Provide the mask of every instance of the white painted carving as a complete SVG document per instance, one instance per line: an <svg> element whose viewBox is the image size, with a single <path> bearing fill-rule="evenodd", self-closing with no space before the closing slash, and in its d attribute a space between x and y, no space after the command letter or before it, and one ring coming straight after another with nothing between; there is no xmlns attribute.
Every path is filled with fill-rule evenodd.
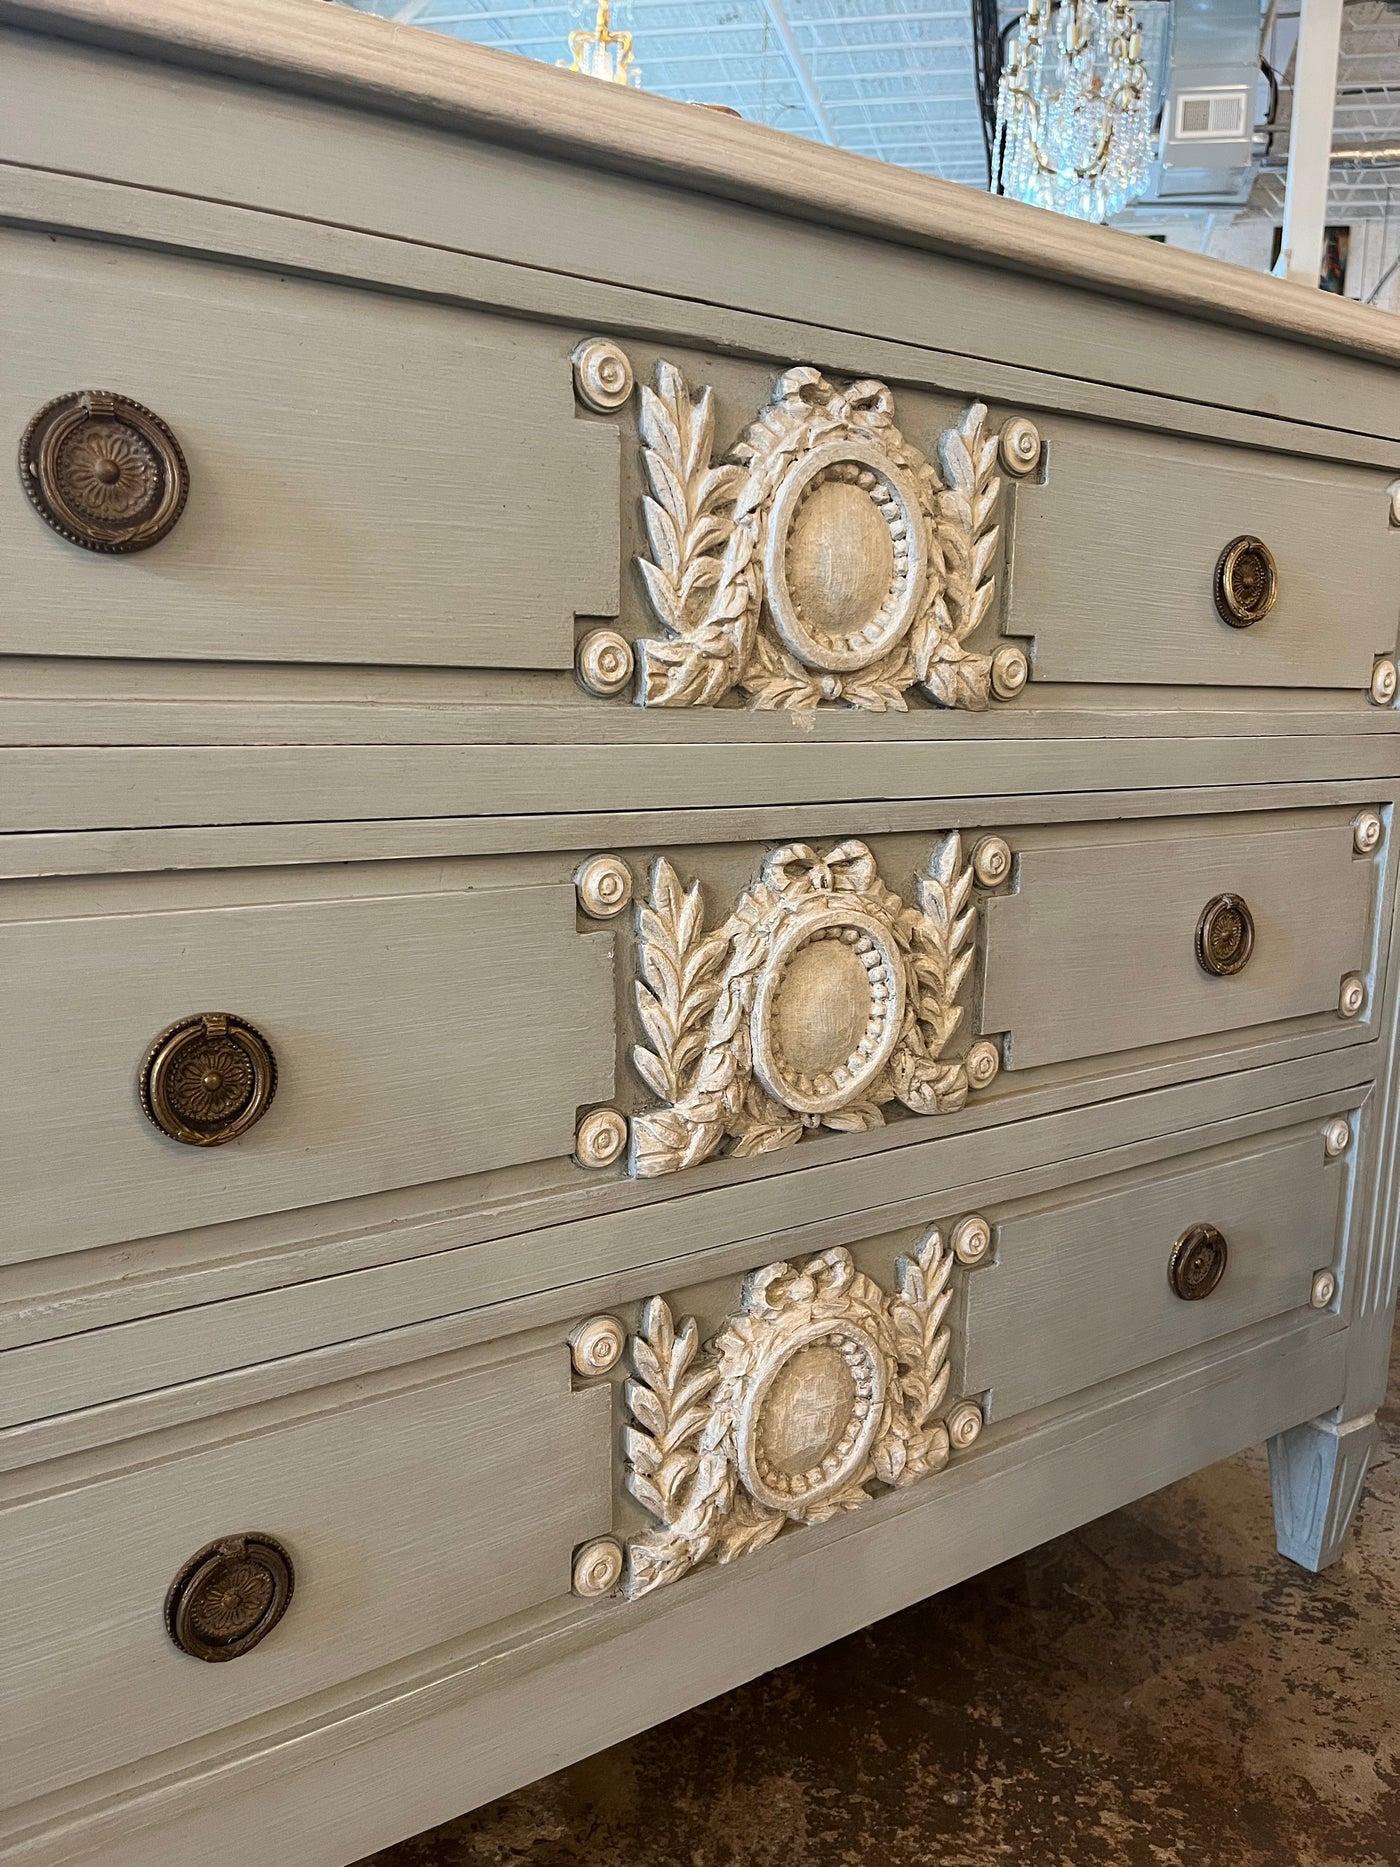
<svg viewBox="0 0 1400 1867"><path fill-rule="evenodd" d="M614 918L628 906L632 897L632 876L626 864L619 857L609 854L600 854L591 858L580 867L575 877L579 905L583 912L594 918L603 919Z"/></svg>
<svg viewBox="0 0 1400 1867"><path fill-rule="evenodd" d="M625 352L615 343L606 339L591 339L578 345L572 355L575 389L580 400L587 406L599 412L611 412L621 407L631 395L634 383L632 366Z"/></svg>
<svg viewBox="0 0 1400 1867"><path fill-rule="evenodd" d="M635 1423L626 1432L629 1489L658 1524L629 1542L624 1593L638 1597L711 1558L726 1563L768 1543L789 1525L818 1522L870 1502L872 1485L903 1486L943 1468L951 1440L940 1414L948 1389L952 1252L934 1229L913 1257L899 1259L893 1296L856 1268L847 1250L834 1248L799 1265L773 1263L746 1280L740 1309L702 1351L693 1317L676 1326L669 1306L660 1296L647 1303L631 1349L635 1376L626 1386L627 1405Z"/></svg>
<svg viewBox="0 0 1400 1867"><path fill-rule="evenodd" d="M577 666L580 679L589 690L601 696L611 696L622 692L631 682L635 664L631 644L616 630L601 628L592 631L581 640L577 652Z"/></svg>
<svg viewBox="0 0 1400 1867"><path fill-rule="evenodd" d="M650 706L712 705L737 688L761 708L801 711L838 701L869 710L905 709L911 687L942 705L979 709L1025 685L1024 652L1005 646L1001 663L966 646L995 599L998 437L986 430L987 408L976 402L939 440L937 469L894 426L892 392L868 379L838 390L810 366L790 370L778 382L771 402L725 463L713 465L713 405L708 387L694 401L679 370L662 362L653 388L642 388L641 433L650 494L643 500L650 555L638 559L653 611L667 634L639 642L641 702Z"/></svg>
<svg viewBox="0 0 1400 1867"><path fill-rule="evenodd" d="M1018 417L1008 422L1001 431L999 442L1002 463L1008 472L1018 476L1024 476L1034 471L1040 460L1042 452L1042 441L1038 429L1028 418Z"/></svg>
<svg viewBox="0 0 1400 1867"><path fill-rule="evenodd" d="M622 1576L624 1561L624 1552L616 1540L610 1537L602 1537L583 1545L575 1554L572 1570L572 1586L575 1593L587 1599L612 1593Z"/></svg>
<svg viewBox="0 0 1400 1867"><path fill-rule="evenodd" d="M605 1167L620 1159L627 1145L628 1127L625 1117L613 1108L599 1108L586 1113L577 1125L575 1137L575 1157L581 1166L593 1168Z"/></svg>
<svg viewBox="0 0 1400 1867"><path fill-rule="evenodd" d="M598 1378L610 1372L622 1358L625 1346L625 1330L615 1317L601 1314L587 1320L576 1327L569 1337L572 1364L575 1372L582 1378Z"/></svg>
<svg viewBox="0 0 1400 1867"><path fill-rule="evenodd" d="M809 1127L862 1131L884 1124L884 1106L896 1100L917 1114L962 1108L969 1090L968 1059L943 1056L964 1016L957 999L973 960L972 870L954 833L938 843L913 908L884 886L867 845L848 841L822 855L806 845L787 845L771 855L722 928L706 934L699 884L685 891L670 864L659 860L653 872L650 904L639 907L637 1008L647 1041L632 1050L636 1069L665 1105L632 1118L632 1169L640 1178L657 1176L710 1158L728 1141L732 1154L752 1155L794 1144Z"/></svg>

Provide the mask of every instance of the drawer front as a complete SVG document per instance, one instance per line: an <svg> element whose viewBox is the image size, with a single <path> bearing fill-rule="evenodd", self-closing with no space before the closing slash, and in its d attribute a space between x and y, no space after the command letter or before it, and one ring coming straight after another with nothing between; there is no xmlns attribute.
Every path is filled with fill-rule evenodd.
<svg viewBox="0 0 1400 1867"><path fill-rule="evenodd" d="M88 1415L94 1445L75 1453L68 1420L65 1460L29 1464L43 1447L6 1444L20 1462L0 1489L0 1581L14 1633L0 1670L0 1716L12 1789L20 1799L186 1744L272 1711L293 1729L309 1696L334 1690L346 1705L401 1692L405 1662L426 1673L442 1647L455 1671L467 1654L605 1614L603 1596L633 1600L903 1495L934 1501L951 1478L964 1504L983 1452L1005 1450L1027 1426L1013 1416L1276 1319L1279 1334L1336 1330L1348 1296L1343 1214L1367 1116L1365 1084L1328 1097L1032 1168L1010 1143L1001 1176L622 1270L599 1279L365 1338L152 1396L116 1429L136 1436L102 1447L112 1422ZM1174 1274L1181 1235L1209 1225L1224 1239L1222 1273L1205 1295L1197 1256ZM244 1562L251 1548L265 1580L206 1572L200 1561ZM281 1604L265 1581L279 1555L286 1567ZM672 1237L666 1207L650 1216L656 1238Z"/></svg>
<svg viewBox="0 0 1400 1867"><path fill-rule="evenodd" d="M1159 823L1151 836L1101 826L1083 841L1013 836L1018 868L1016 891L987 899L983 1029L1007 1032L1003 1059L1012 1070L1085 1058L1316 1014L1337 1014L1343 980L1366 972L1374 922L1375 863L1356 849L1354 824L1342 817L1316 827L1295 818L1289 826L1258 828L1250 818L1208 822L1186 830ZM1227 897L1247 910L1253 926L1252 946L1237 972L1212 973L1200 962L1197 931L1211 905Z"/></svg>
<svg viewBox="0 0 1400 1867"><path fill-rule="evenodd" d="M1315 1276L1337 1263L1345 1166L1329 1155L1321 1123L1311 1122L1073 1194L1070 1198L987 1216L996 1226L995 1255L968 1280L964 1376L967 1391L981 1396L987 1417L998 1420L1309 1303ZM1203 1297L1179 1294L1170 1270L1180 1240L1206 1226L1223 1238L1194 1240L1202 1253L1197 1272L1207 1284L1221 1265L1219 1280Z"/></svg>
<svg viewBox="0 0 1400 1867"><path fill-rule="evenodd" d="M1035 708L1037 691L1060 683L1370 690L1376 659L1396 654L1400 544L1387 473L1006 405L955 404L918 386L829 378L804 361L772 381L727 361L636 352L637 376L651 378L638 407L636 445L644 469L635 545L644 599L635 696L647 707L692 709L726 702L807 715L824 709ZM1225 585L1237 609L1217 607L1216 568L1233 542L1257 537L1275 558L1275 596L1266 616L1249 622L1260 594L1241 573L1263 561L1249 556ZM720 414L710 406L709 384L721 392Z"/></svg>
<svg viewBox="0 0 1400 1867"><path fill-rule="evenodd" d="M1033 635L1036 682L1163 684L1182 686L1369 688L1375 658L1394 656L1399 618L1400 532L1392 523L1385 475L1291 458L1266 456L1189 439L1105 428L1062 418L1048 425L1044 480L1018 488L1015 518L1015 568L1005 626L1011 634ZM1262 539L1277 563L1277 597L1268 614L1248 627L1229 626L1217 609L1213 591L1217 561L1235 538Z"/></svg>
<svg viewBox="0 0 1400 1867"><path fill-rule="evenodd" d="M43 523L12 478L0 550L7 597L0 623L0 653L567 669L573 665L576 613L615 615L618 601L618 434L614 425L577 411L569 354L579 335L386 296L71 242L59 245L4 236L0 291L9 338L0 423L13 446L41 406L73 390L117 391L168 423L188 465L188 502L160 542L120 557L78 547ZM110 422L68 436L67 493L81 511L104 502L83 478ZM146 441L122 427L114 442L134 463Z"/></svg>
<svg viewBox="0 0 1400 1867"><path fill-rule="evenodd" d="M751 361L414 300L118 248L7 234L0 302L13 340L0 414L16 441L55 398L95 389L129 399L168 427L188 497L155 543L118 556L71 542L87 526L102 540L140 494L139 478L102 487L92 474L165 456L140 415L82 410L61 431L47 415L31 438L0 549L10 599L0 622L0 654L579 671L578 736L619 700L685 716L719 704L787 713L1034 707L1036 686L1106 683L1367 690L1376 658L1396 653L1399 539L1385 473L953 397L931 386L829 375L804 356ZM1212 596L1217 559L1240 536L1258 536L1278 560L1278 600L1252 628L1227 627ZM56 520L52 530L25 504L26 487Z"/></svg>
<svg viewBox="0 0 1400 1867"><path fill-rule="evenodd" d="M766 1157L818 1142L859 1152L861 1134L908 1120L963 1129L1144 1081L1145 1068L1201 1072L1361 1041L1374 1031L1374 933L1388 870L1388 806L1121 823L1102 821L855 838L585 851L423 867L422 892L381 893L372 869L352 870L335 900L312 870L232 874L224 880L114 882L123 911L91 912L101 896L56 892L83 912L0 923L0 1005L8 1038L0 1114L13 1154L3 1260L17 1262L402 1188L482 1177L444 1198L454 1208L496 1196L499 1170L530 1167L529 1190L618 1198L608 1184ZM1202 966L1200 928L1221 902L1253 931L1243 968L1219 977Z"/></svg>
<svg viewBox="0 0 1400 1867"><path fill-rule="evenodd" d="M882 837L866 842L672 851L650 865L650 885L620 967L637 981L628 1085L632 1170L644 1178L688 1169L715 1156L763 1154L796 1145L819 1128L846 1134L914 1117L1010 1116L1009 1099L1041 1082L1101 1079L1171 1045L1173 1058L1260 1046L1276 1035L1321 1045L1358 1040L1374 1031L1372 956L1389 835L1381 812L1337 809L1123 825L1110 821ZM1247 926L1250 942L1227 951L1230 928ZM646 860L618 864L639 887Z"/></svg>
<svg viewBox="0 0 1400 1867"><path fill-rule="evenodd" d="M0 985L7 1039L0 1121L15 1166L7 1172L8 1223L0 1256L20 1259L561 1156L571 1153L579 1107L612 1093L614 1049L610 934L578 931L574 887L563 884L356 899L254 903L174 911L156 884L142 913L0 925ZM198 1029L172 1054L162 1103L151 1057L168 1027L206 1013L229 1017L236 1037ZM259 1058L235 1042L240 1019L266 1047L277 1080L264 1114L239 1131ZM227 1125L237 1132L224 1143L173 1138L143 1112L142 1092L150 1115L183 1118L196 1136ZM206 1084L223 1072L227 1088Z"/></svg>
<svg viewBox="0 0 1400 1867"><path fill-rule="evenodd" d="M627 1562L622 1589L634 1596L674 1583L701 1564L745 1557L792 1530L872 1505L892 1491L929 1483L972 1453L986 1427L1277 1318L1331 1327L1345 1257L1341 1218L1360 1119L1344 1098L1341 1110L1285 1111L1233 1140L1199 1127L1122 1166L1106 1154L1053 1169L1050 1191L1008 1197L1013 1182L961 1189L967 1203L948 1211L946 1197L904 1203L900 1230L882 1229L880 1212L780 1236L781 1260L674 1288L658 1277L655 1296L634 1312L624 1395Z"/></svg>
<svg viewBox="0 0 1400 1867"><path fill-rule="evenodd" d="M570 1392L569 1349L561 1337L491 1364L457 1367L450 1358L322 1392L291 1419L271 1408L221 1421L227 1437L154 1450L133 1469L79 1480L0 1508L0 1564L8 1627L0 1693L7 1792L19 1799L155 1754L569 1594L574 1547L608 1525L611 1463L609 1397L604 1389ZM292 1589L284 1614L255 1645L217 1665L178 1649L164 1625L167 1614L189 1641L237 1643L274 1611L265 1557L253 1573L210 1575L206 1590L167 1604L167 1590L207 1544L252 1533L274 1539L290 1564Z"/></svg>

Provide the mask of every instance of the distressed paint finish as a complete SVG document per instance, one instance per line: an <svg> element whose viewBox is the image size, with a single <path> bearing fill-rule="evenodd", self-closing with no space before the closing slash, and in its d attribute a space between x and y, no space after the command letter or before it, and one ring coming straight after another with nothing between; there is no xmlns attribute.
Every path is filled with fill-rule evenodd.
<svg viewBox="0 0 1400 1867"><path fill-rule="evenodd" d="M992 1417L998 1421L1144 1363L1307 1304L1314 1271L1335 1263L1344 1241L1339 1223L1345 1176L1327 1161L1318 1124L1310 1123L1188 1158L1163 1170L1077 1188L1064 1203L999 1222L995 1264L968 1281L966 1391L990 1391ZM1168 1285L1167 1267L1174 1242L1190 1225L1205 1221L1224 1232L1229 1256L1222 1284L1205 1302L1183 1302Z"/></svg>
<svg viewBox="0 0 1400 1867"><path fill-rule="evenodd" d="M3 1095L21 1166L0 1280L0 1456L22 1640L0 1662L24 1804L0 1820L27 1867L268 1867L288 1856L330 1867L634 1732L1270 1435L1282 1546L1315 1567L1340 1550L1370 1452L1395 1276L1394 712L1372 702L1374 661L1395 653L1396 334L1383 317L722 121L297 0L215 14L178 0L0 0L0 218L18 342L8 420L89 379L156 408L188 447L193 491L178 528L139 561L94 563L43 530L13 485L0 675L0 953L11 1004ZM134 1072L160 1029L205 1009L246 1017L277 1050L279 1091L264 1120L226 1149L178 1149L142 1122ZM287 1616L234 1667L198 1667L164 1638L160 1592L196 1548L255 1529L287 1543L299 1576ZM765 955L750 925L710 952L686 901L739 917L768 861L795 854L823 894L842 850L881 891L872 927ZM590 636L637 644L641 697L668 638L706 661L712 622L748 651L700 707L586 688ZM1275 614L1236 635L1207 608L1217 526L1273 541L1284 581ZM733 1093L723 1136L657 1180L630 1177L612 1147L695 1092ZM1192 936L1208 895L1250 900L1257 952L1236 979L1205 979ZM1172 1241L1201 1222L1227 1233L1231 1267L1204 1303L1170 1294ZM863 430L830 461L797 404ZM1023 474L994 437L1032 420L1042 457ZM745 427L749 463L773 439L772 486L722 464ZM1348 609L1317 565L1324 553L1351 573ZM959 1258L969 1213L985 1219L987 1248ZM1360 979L1360 1015L1338 1017L1341 975Z"/></svg>
<svg viewBox="0 0 1400 1867"><path fill-rule="evenodd" d="M59 1492L11 1499L0 1511L0 1566L9 1634L0 1689L8 1788L22 1800L169 1748L568 1593L571 1549L607 1523L610 1464L605 1390L569 1391L567 1346L537 1343L503 1368L486 1353L439 1365L432 1380L412 1365L346 1388L310 1394L299 1406L230 1416L162 1444L149 1461L125 1471L120 1457ZM286 1545L297 1567L297 1586L288 1614L249 1661L206 1668L175 1649L161 1624L161 1597L185 1559L211 1538L253 1529L271 1531Z"/></svg>
<svg viewBox="0 0 1400 1867"><path fill-rule="evenodd" d="M1012 635L1034 634L1037 678L1053 681L1366 689L1376 656L1394 653L1397 626L1396 583L1400 575L1400 529L1375 523L1375 478L1329 465L1285 462L1175 437L1114 434L1080 420L1056 423L1045 481L1017 492L1014 598L1005 626ZM1220 552L1240 535L1260 535L1278 563L1278 597L1267 617L1245 628L1225 627L1212 599L1212 578Z"/></svg>
<svg viewBox="0 0 1400 1867"><path fill-rule="evenodd" d="M72 1252L196 1224L211 1224L570 1153L578 1104L604 1100L612 1092L609 934L576 932L574 889L558 886L298 902L272 898L181 912L153 893L140 911L103 921L81 916L0 925L0 973L11 1067L0 1086L0 1121L18 1153L6 1184L10 1218L0 1259ZM221 1149L187 1150L155 1131L135 1103L137 1072L150 1043L179 1018L207 1011L229 1011L253 1023L277 1055L278 1093L258 1126Z"/></svg>
<svg viewBox="0 0 1400 1867"><path fill-rule="evenodd" d="M569 669L576 615L616 612L619 442L615 426L577 419L564 333L470 316L433 304L129 253L70 242L40 254L0 234L0 312L12 334L0 406L0 430L16 430L55 390L117 385L170 422L192 466L189 505L158 551L114 568L66 546L38 524L6 523L0 543L0 571L9 594L0 628L0 653L463 666ZM556 549L535 549L545 527Z"/></svg>
<svg viewBox="0 0 1400 1867"><path fill-rule="evenodd" d="M1190 835L1119 841L1110 831L1075 846L1023 848L1016 893L989 898L982 1029L1009 1032L1008 1065L1017 1069L1336 1008L1342 975L1365 966L1378 871L1354 857L1351 826L1250 828L1236 825L1198 826ZM1211 977L1198 963L1194 944L1197 921L1210 899L1227 892L1247 901L1256 927L1255 951L1236 977Z"/></svg>
<svg viewBox="0 0 1400 1867"><path fill-rule="evenodd" d="M679 1867L699 1856L741 1867L778 1867L789 1859L1008 1861L1111 1867L1175 1855L1197 1867L1390 1861L1396 1845L1395 1769L1400 1760L1400 1684L1391 1660L1400 1610L1400 1411L1395 1390L1380 1419L1383 1454L1366 1477L1361 1529L1325 1580L1306 1579L1275 1557L1262 1454L1255 1449L1071 1533L609 1751L374 1857L362 1867L465 1867L511 1854L553 1863L581 1850L592 1867Z"/></svg>
<svg viewBox="0 0 1400 1867"><path fill-rule="evenodd" d="M1374 1414L1338 1423L1326 1420L1305 1423L1270 1440L1269 1452L1279 1552L1315 1572L1337 1562L1357 1506L1369 1461L1374 1452L1378 1433Z"/></svg>

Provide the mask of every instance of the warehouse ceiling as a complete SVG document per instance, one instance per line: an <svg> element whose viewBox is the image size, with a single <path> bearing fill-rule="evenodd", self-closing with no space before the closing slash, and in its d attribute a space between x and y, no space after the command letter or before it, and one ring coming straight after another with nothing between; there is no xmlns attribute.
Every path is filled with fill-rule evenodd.
<svg viewBox="0 0 1400 1867"><path fill-rule="evenodd" d="M632 30L644 88L682 101L722 104L753 120L953 181L985 188L988 164L975 91L971 0L614 0L614 25ZM1355 160L1334 166L1331 217L1340 220L1386 216L1400 209L1400 14L1383 0L1354 0L1345 10L1334 144L1348 150L1367 144L1392 151L1389 164ZM558 5L545 0L347 0L361 10L551 63L567 56L567 35L592 21L594 4ZM1251 213L1277 218L1281 213L1297 0L1284 0L1277 12L1272 54L1282 82L1278 124L1251 200ZM1167 0L1139 0L1150 48L1165 35ZM1018 8L1003 6L1003 22L1014 18Z"/></svg>
<svg viewBox="0 0 1400 1867"><path fill-rule="evenodd" d="M1329 217L1339 223L1400 213L1400 13L1380 0L1356 0L1345 7L1333 134L1334 151L1389 151L1389 162L1376 166L1373 159L1336 161L1332 170ZM1291 89L1284 83L1278 130L1251 203L1252 211L1262 211L1276 219L1282 214ZM1291 79L1297 16L1281 19L1275 48L1285 79Z"/></svg>

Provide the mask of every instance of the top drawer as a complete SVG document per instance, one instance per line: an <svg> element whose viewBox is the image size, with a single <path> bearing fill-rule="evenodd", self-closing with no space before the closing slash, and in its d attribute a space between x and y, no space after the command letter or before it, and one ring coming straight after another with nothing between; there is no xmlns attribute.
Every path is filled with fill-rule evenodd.
<svg viewBox="0 0 1400 1867"><path fill-rule="evenodd" d="M438 305L78 243L54 246L11 234L0 239L0 304L9 338L0 402L0 428L12 447L42 407L72 391L116 391L160 417L184 458L189 491L183 512L159 542L125 555L80 548L29 512L18 480L7 490L0 559L7 597L0 623L0 651L16 654L566 669L572 665L575 613L614 614L618 605L617 431L578 419L570 381L570 334L546 326L465 314ZM138 516L162 469L159 446L122 410L77 422L36 464L71 516L86 517L104 544L123 517Z"/></svg>
<svg viewBox="0 0 1400 1867"><path fill-rule="evenodd" d="M607 735L630 699L653 714L628 734L665 741L708 736L698 716L718 706L736 739L766 734L735 714L855 715L905 713L909 738L940 731L937 712L1053 706L1055 685L1348 689L1360 698L1396 645L1400 548L1386 471L1081 419L1063 410L1081 391L1049 377L1024 379L1054 406L995 406L935 384L938 359L898 353L913 380L878 380L793 354L754 359L631 341L563 325L126 249L0 235L0 307L11 335L0 416L23 456L0 535L0 654L337 665L337 698L370 698L354 664L443 670L428 699L565 704L578 739ZM579 689L563 682L447 683L446 669L578 674ZM1218 591L1221 554L1242 540L1257 541ZM1229 591L1268 610L1250 624ZM859 358L863 346L834 335L826 342Z"/></svg>
<svg viewBox="0 0 1400 1867"><path fill-rule="evenodd" d="M1015 519L1015 565L1005 626L1010 633L1033 636L1036 681L1261 687L1369 688L1377 657L1394 655L1399 614L1400 534L1391 523L1384 477L1372 472L1211 444L1179 436L1134 433L1061 417L1051 427L1043 481L1018 490ZM1228 591L1216 592L1218 565L1238 596L1253 594L1263 559L1256 549L1231 574L1221 561L1237 540L1258 540L1273 561L1274 587L1267 613L1250 622L1251 604L1231 612Z"/></svg>

